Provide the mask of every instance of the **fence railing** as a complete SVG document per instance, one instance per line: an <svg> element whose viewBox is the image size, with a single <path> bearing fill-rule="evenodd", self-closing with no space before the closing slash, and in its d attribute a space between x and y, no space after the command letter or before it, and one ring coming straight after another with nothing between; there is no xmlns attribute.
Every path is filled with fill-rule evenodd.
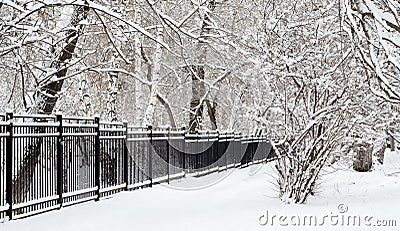
<svg viewBox="0 0 400 231"><path fill-rule="evenodd" d="M16 115L8 113L0 118L0 220L8 216L11 220L91 200L95 200L122 191L145 187L183 177L187 174L198 176L273 159L275 155L271 145L265 135L251 136L233 132L201 131L189 133L183 129L129 127L127 123L102 122L97 118L86 118L64 117L60 115Z"/></svg>

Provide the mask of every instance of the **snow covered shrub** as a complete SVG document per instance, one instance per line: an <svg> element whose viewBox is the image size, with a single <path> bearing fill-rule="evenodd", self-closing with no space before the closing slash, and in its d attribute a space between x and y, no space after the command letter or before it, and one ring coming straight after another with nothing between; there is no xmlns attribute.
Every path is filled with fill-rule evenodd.
<svg viewBox="0 0 400 231"><path fill-rule="evenodd" d="M278 136L282 137L278 143L274 144L279 158L276 163L277 179L280 199L288 203L304 203L309 196L313 194L323 168L329 161L332 153L341 149L346 136L354 123L352 111L359 106L354 99L361 97L356 93L366 85L362 82L355 81L360 72L357 68L352 67L351 50L346 42L346 35L340 28L340 20L337 3L325 2L313 4L309 1L275 1L265 18L265 22L274 22L272 27L263 28L265 43L269 50L265 53L266 66L264 73L270 84L274 97L270 99L273 103L269 110L268 117ZM274 122L269 118L275 118Z"/></svg>
<svg viewBox="0 0 400 231"><path fill-rule="evenodd" d="M318 86L314 86L304 78L302 85L303 90L297 93L297 97L288 98L283 105L287 105L287 109L283 109L283 117L286 118L281 128L284 133L284 138L274 145L279 158L276 162L277 181L279 188L279 196L284 202L291 203L302 203L306 202L307 198L314 193L321 172L325 165L329 162L331 154L335 151L341 148L348 131L352 126L349 120L350 114L346 103L349 98L345 95L344 91L333 91L329 93ZM321 99L325 94L329 98ZM285 83L294 83L289 80Z"/></svg>

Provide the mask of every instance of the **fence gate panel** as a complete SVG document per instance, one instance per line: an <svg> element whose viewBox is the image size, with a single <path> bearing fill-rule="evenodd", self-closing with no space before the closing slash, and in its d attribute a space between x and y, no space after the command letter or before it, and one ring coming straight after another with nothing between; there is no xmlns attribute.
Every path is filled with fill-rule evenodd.
<svg viewBox="0 0 400 231"><path fill-rule="evenodd" d="M125 189L124 180L124 174L123 169L124 165L124 161L125 129L123 123L101 123L100 130L100 172L101 196L107 196L121 191Z"/></svg>
<svg viewBox="0 0 400 231"><path fill-rule="evenodd" d="M153 167L152 168L153 171L152 178L160 182L166 181L168 180L169 170L168 162L170 161L170 153L168 139L168 132L164 130L165 131L159 130L154 130L153 133L151 145L152 159L153 159L152 163Z"/></svg>
<svg viewBox="0 0 400 231"><path fill-rule="evenodd" d="M132 188L144 186L150 184L150 167L151 161L149 160L150 154L150 148L151 144L150 137L151 133L147 128L139 127L128 127L127 138L128 164L128 180L128 188Z"/></svg>
<svg viewBox="0 0 400 231"><path fill-rule="evenodd" d="M168 146L169 152L169 174L173 176L180 174L184 171L185 165L184 160L185 162L184 147L184 132L175 130L170 133L170 134L167 142L169 147Z"/></svg>
<svg viewBox="0 0 400 231"><path fill-rule="evenodd" d="M94 119L82 118L72 118L64 117L63 120L62 145L63 151L63 195L62 193L63 201L63 206L65 206L81 202L88 200L92 200L97 198L96 192L97 188L95 184L95 149L96 129L98 125L95 123Z"/></svg>
<svg viewBox="0 0 400 231"><path fill-rule="evenodd" d="M38 213L58 208L59 206L57 202L56 177L57 175L56 162L57 125L54 116L30 116L14 115L12 130L12 196L12 217L15 218L32 215Z"/></svg>

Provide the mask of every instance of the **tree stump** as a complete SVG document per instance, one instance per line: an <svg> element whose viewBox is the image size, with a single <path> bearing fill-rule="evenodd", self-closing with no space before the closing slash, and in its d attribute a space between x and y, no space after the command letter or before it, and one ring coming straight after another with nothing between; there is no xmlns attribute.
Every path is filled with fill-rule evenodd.
<svg viewBox="0 0 400 231"><path fill-rule="evenodd" d="M356 154L355 157L353 164L353 169L359 172L366 172L370 170L372 166L372 158L373 146L372 144L364 143L360 143L356 145L355 145L353 149Z"/></svg>
<svg viewBox="0 0 400 231"><path fill-rule="evenodd" d="M386 148L386 143L384 143L378 151L376 155L378 156L378 162L382 164L383 164L384 159L384 155Z"/></svg>

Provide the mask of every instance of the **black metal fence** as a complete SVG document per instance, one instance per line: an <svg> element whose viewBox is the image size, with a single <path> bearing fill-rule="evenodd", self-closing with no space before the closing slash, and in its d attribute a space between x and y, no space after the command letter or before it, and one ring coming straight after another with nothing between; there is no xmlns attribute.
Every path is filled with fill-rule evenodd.
<svg viewBox="0 0 400 231"><path fill-rule="evenodd" d="M12 219L28 216L74 204L101 198L125 190L131 190L183 177L187 174L200 176L214 172L265 161L275 158L274 152L266 136L245 136L239 133L210 131L199 131L195 133L189 133L182 129L130 127L127 123L102 122L97 118L86 118L64 117L60 115L16 115L8 113L0 118L0 220L8 217Z"/></svg>

